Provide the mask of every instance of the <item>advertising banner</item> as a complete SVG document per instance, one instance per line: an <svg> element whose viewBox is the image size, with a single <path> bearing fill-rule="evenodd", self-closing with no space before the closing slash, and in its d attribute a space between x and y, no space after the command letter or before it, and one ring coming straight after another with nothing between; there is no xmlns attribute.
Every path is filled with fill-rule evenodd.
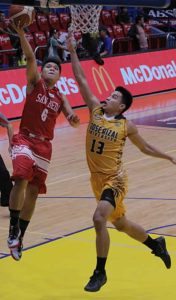
<svg viewBox="0 0 176 300"><path fill-rule="evenodd" d="M81 64L84 70L89 86L92 91L100 100L104 100L109 96L116 86L123 86L130 90L134 96L148 94L155 92L167 90L175 88L176 76L176 49L170 50L151 52L121 56L117 56L104 59L105 63L103 66L99 66L92 60L82 61ZM5 114L9 118L15 118L21 116L24 104L26 91L26 81L25 68L20 69L1 71L0 74L0 111ZM84 105L79 89L73 74L70 62L62 65L62 73L60 79L57 83L60 92L67 96L72 106L76 107Z"/></svg>

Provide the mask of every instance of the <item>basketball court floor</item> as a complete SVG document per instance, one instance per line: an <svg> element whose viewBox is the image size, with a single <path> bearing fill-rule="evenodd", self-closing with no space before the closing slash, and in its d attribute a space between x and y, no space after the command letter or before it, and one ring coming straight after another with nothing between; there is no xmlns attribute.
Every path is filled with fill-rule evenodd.
<svg viewBox="0 0 176 300"><path fill-rule="evenodd" d="M23 256L21 262L16 262L9 256L6 241L8 232L9 214L7 209L0 207L0 299L5 300L17 299L22 300L56 300L60 299L71 300L97 299L142 300L172 300L176 298L175 282L176 274L176 187L175 183L176 173L176 166L167 161L150 157L139 152L128 140L124 152L124 163L129 175L129 191L125 200L127 211L127 217L140 224L155 237L162 234L166 238L167 246L172 258L172 268L168 271L161 260L151 254L149 249L143 245L118 232L109 224L109 230L111 238L111 246L106 268L108 279L107 284L97 293L86 293L83 288L91 275L95 265L95 235L92 222L92 215L95 208L95 201L89 183L89 174L86 163L85 154L85 136L88 118L87 108L76 109L82 122L78 129L70 128L62 116L58 121L53 142L53 157L50 168L47 182L48 190L47 194L39 197L35 213L25 237ZM141 134L147 141L164 151L176 157L176 91L136 98L132 109L128 112L127 117L136 123ZM0 135L0 151L9 169L11 170L11 163L7 152L8 144L4 129ZM18 120L14 124L16 132L18 127Z"/></svg>

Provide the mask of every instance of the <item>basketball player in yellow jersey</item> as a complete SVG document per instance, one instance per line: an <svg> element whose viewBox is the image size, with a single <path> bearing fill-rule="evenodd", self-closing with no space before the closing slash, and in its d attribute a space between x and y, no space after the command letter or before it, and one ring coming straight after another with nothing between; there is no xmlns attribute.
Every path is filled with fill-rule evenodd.
<svg viewBox="0 0 176 300"><path fill-rule="evenodd" d="M151 249L153 254L161 258L167 268L171 268L171 259L167 251L164 237L159 237L155 239L151 238L140 225L134 223L126 218L123 202L127 189L127 178L122 166L121 160L126 138L128 137L134 145L138 147L140 151L148 155L169 160L176 165L176 159L162 152L146 142L140 135L135 125L124 117L123 114L132 104L132 96L129 91L122 87L117 87L113 93L109 96L102 106L99 101L92 93L87 82L85 75L77 56L74 46L74 41L71 34L68 39L68 48L70 52L73 71L81 92L82 96L90 111L90 120L87 131L86 146L87 161L91 174L91 182L93 190L97 200L97 206L93 216L93 220L96 233L97 264L92 276L84 289L90 292L96 292L106 283L107 279L105 268L110 243L109 236L106 226L107 220L110 220L117 230L125 233L136 240L144 244Z"/></svg>

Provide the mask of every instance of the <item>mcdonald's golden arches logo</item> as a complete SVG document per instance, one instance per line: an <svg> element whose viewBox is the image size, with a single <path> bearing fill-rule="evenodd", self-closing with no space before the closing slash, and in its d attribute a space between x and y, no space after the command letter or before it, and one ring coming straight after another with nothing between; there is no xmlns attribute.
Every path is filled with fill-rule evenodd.
<svg viewBox="0 0 176 300"><path fill-rule="evenodd" d="M100 81L104 87L105 91L108 91L109 89L107 85L107 82L109 82L111 87L112 87L114 91L115 87L115 86L109 74L105 68L101 66L99 66L98 69L94 67L92 69L92 73L94 81L96 85L97 89L100 95L101 93L102 95L102 89L100 87Z"/></svg>

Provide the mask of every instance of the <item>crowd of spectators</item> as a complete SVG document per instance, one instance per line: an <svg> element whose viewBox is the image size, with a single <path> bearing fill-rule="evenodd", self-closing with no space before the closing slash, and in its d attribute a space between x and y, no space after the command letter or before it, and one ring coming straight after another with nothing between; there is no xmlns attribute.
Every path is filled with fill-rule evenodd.
<svg viewBox="0 0 176 300"><path fill-rule="evenodd" d="M149 32L152 27L147 23L146 14L146 10L142 8L118 7L108 6L104 7L100 18L99 31L97 35L85 34L78 32L75 33L75 38L77 46L77 52L79 57L85 59L92 58L100 65L104 63L103 58L109 56L131 51L146 51L150 48L149 41ZM30 41L33 45L33 49L36 54L39 64L42 63L43 58L49 55L58 55L62 63L69 61L70 57L66 47L67 31L71 21L71 19L68 6L67 7L51 10L45 9L37 9L36 15L43 15L49 24L48 27L42 30L41 23L37 30L29 27L25 29ZM24 66L26 62L20 46L19 39L16 33L10 25L8 19L8 10L4 8L0 12L0 68ZM59 15L64 15L67 19L63 26L61 19L60 24L56 26L49 23L49 14L55 15L59 19ZM3 50L3 37L11 48L8 54L8 45ZM37 43L36 41L37 33L39 37ZM32 26L37 28L37 18L36 21L36 25ZM13 52L16 55L8 55ZM40 45L40 39L42 42Z"/></svg>

